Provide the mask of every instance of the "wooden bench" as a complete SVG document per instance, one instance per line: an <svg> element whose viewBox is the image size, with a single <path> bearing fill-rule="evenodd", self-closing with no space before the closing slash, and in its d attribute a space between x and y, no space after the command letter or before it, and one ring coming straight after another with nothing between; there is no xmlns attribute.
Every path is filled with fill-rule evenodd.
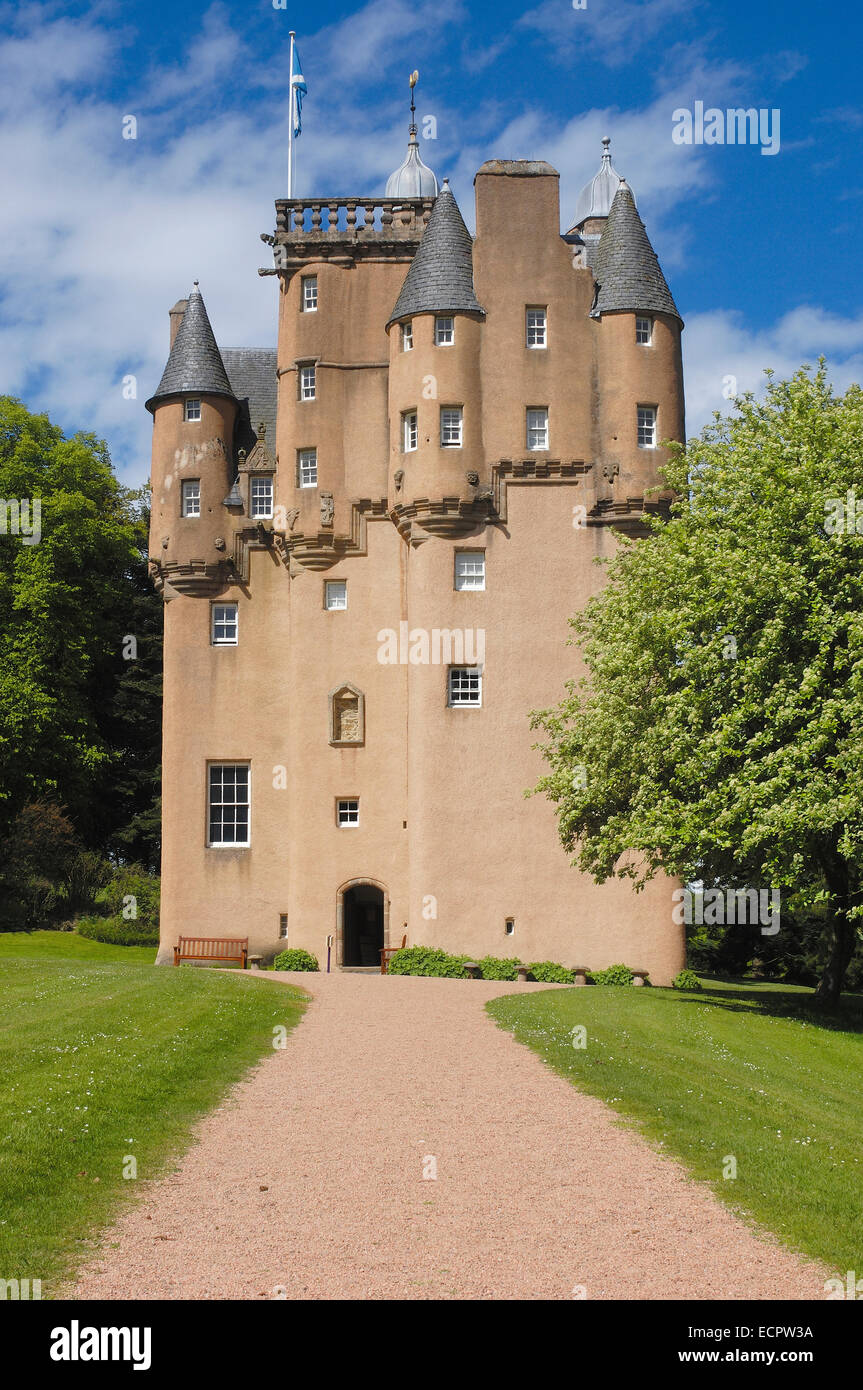
<svg viewBox="0 0 863 1390"><path fill-rule="evenodd" d="M241 964L242 969L246 970L248 953L248 938L239 939L229 938L189 937L181 936L174 948L174 966L179 966L182 960L202 960L218 962L235 961Z"/></svg>
<svg viewBox="0 0 863 1390"><path fill-rule="evenodd" d="M385 976L388 972L388 964L390 959L398 950L402 949L406 946L407 936L404 934L400 946L396 947L389 947L381 948L380 953L380 974Z"/></svg>

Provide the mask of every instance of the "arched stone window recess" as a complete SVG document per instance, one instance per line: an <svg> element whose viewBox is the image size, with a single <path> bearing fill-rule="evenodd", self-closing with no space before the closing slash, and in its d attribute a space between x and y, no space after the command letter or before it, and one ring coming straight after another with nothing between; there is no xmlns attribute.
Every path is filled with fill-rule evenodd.
<svg viewBox="0 0 863 1390"><path fill-rule="evenodd" d="M353 684L346 682L334 688L329 695L329 741L332 746L354 746L363 744L365 735L365 705L363 693Z"/></svg>

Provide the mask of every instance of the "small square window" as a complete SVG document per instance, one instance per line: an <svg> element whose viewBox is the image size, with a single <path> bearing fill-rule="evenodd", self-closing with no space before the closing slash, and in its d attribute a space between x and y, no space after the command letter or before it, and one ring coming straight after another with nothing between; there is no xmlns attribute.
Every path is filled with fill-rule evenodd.
<svg viewBox="0 0 863 1390"><path fill-rule="evenodd" d="M213 645L238 645L238 603L228 604L211 604L211 641Z"/></svg>
<svg viewBox="0 0 863 1390"><path fill-rule="evenodd" d="M208 845L212 847L225 846L236 846L247 847L250 843L250 768L248 764L210 764L208 772Z"/></svg>
<svg viewBox="0 0 863 1390"><path fill-rule="evenodd" d="M652 406L637 406L637 424L638 446L642 448L656 448L656 408Z"/></svg>
<svg viewBox="0 0 863 1390"><path fill-rule="evenodd" d="M440 414L440 439L442 447L462 447L462 440L463 412L461 407L442 407Z"/></svg>
<svg viewBox="0 0 863 1390"><path fill-rule="evenodd" d="M327 610L347 610L347 586L344 580L325 581L325 606Z"/></svg>
<svg viewBox="0 0 863 1390"><path fill-rule="evenodd" d="M201 418L201 403L200 399L194 399L190 398L185 400L184 419L188 422L200 422Z"/></svg>
<svg viewBox="0 0 863 1390"><path fill-rule="evenodd" d="M250 516L254 519L267 519L273 517L273 476L268 475L264 476L253 476L251 480L250 498L251 504Z"/></svg>
<svg viewBox="0 0 863 1390"><path fill-rule="evenodd" d="M531 450L547 450L549 445L548 407L534 407L527 409L526 415L527 431L527 447Z"/></svg>
<svg viewBox="0 0 863 1390"><path fill-rule="evenodd" d="M652 341L653 323L653 319L649 317L639 317L636 317L636 343L640 345L651 345Z"/></svg>
<svg viewBox="0 0 863 1390"><path fill-rule="evenodd" d="M182 491L181 514L185 517L199 517L201 512L200 480L184 480L182 484Z"/></svg>
<svg viewBox="0 0 863 1390"><path fill-rule="evenodd" d="M413 334L412 321L402 325L401 333L402 335L402 351L408 351L412 350L414 345L413 338Z"/></svg>
<svg viewBox="0 0 863 1390"><path fill-rule="evenodd" d="M317 486L318 477L317 464L317 454L316 449L303 449L298 452L298 483L301 488Z"/></svg>
<svg viewBox="0 0 863 1390"><path fill-rule="evenodd" d="M481 703L482 689L482 673L480 667L453 667L449 669L448 702L451 707L462 706L480 707Z"/></svg>
<svg viewBox="0 0 863 1390"><path fill-rule="evenodd" d="M416 410L403 413L402 417L403 427L403 437L402 442L403 452L411 452L416 450L418 446L418 419Z"/></svg>
<svg viewBox="0 0 863 1390"><path fill-rule="evenodd" d="M300 400L304 401L316 399L316 368L315 364L308 364L300 367Z"/></svg>
<svg viewBox="0 0 863 1390"><path fill-rule="evenodd" d="M464 551L455 553L455 590L485 590L485 553L481 551Z"/></svg>
<svg viewBox="0 0 863 1390"><path fill-rule="evenodd" d="M540 349L547 347L547 312L545 307L533 306L528 306L526 310L526 344L528 348Z"/></svg>
<svg viewBox="0 0 863 1390"><path fill-rule="evenodd" d="M454 342L454 317L437 317L435 320L435 346L452 345Z"/></svg>
<svg viewBox="0 0 863 1390"><path fill-rule="evenodd" d="M302 297L301 306L303 312L313 312L317 310L318 306L318 283L317 276L306 276L302 278Z"/></svg>
<svg viewBox="0 0 863 1390"><path fill-rule="evenodd" d="M339 799L337 803L337 820L338 826L344 828L359 826L359 798L349 798L347 799Z"/></svg>

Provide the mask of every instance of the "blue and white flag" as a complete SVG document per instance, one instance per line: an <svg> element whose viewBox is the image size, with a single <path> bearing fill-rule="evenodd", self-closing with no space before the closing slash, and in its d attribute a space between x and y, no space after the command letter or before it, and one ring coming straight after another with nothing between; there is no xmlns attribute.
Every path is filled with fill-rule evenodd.
<svg viewBox="0 0 863 1390"><path fill-rule="evenodd" d="M302 128L301 118L302 102L303 96L307 94L307 86L304 78L296 44L293 47L291 82L291 119L293 123L293 136L299 136Z"/></svg>

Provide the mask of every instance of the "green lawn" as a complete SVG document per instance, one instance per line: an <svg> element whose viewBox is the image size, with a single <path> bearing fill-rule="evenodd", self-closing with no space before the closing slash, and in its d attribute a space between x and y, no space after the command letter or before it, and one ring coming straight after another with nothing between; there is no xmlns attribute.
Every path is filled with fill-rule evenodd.
<svg viewBox="0 0 863 1390"><path fill-rule="evenodd" d="M834 1271L863 1270L863 999L850 998L828 1019L811 1010L811 992L787 986L732 984L706 981L704 993L683 994L669 989L589 987L505 997L489 1002L490 1013L576 1086L602 1099L666 1152L680 1158L696 1177L707 1180L723 1200L762 1223L793 1247L825 1261ZM728 1155L736 1159L737 1177L723 1178L723 1166ZM572 1029L586 1027L586 1047L575 1048Z"/></svg>
<svg viewBox="0 0 863 1390"><path fill-rule="evenodd" d="M135 1157L138 1181L154 1177L187 1145L193 1124L252 1063L270 1052L276 1024L292 1028L301 1016L307 996L282 983L194 968L153 968L155 949L107 946L65 933L0 934L0 1067L4 1082L0 1099L0 1278L42 1279L42 1297L49 1297L90 1251L94 1234L136 1189L128 1157Z"/></svg>

